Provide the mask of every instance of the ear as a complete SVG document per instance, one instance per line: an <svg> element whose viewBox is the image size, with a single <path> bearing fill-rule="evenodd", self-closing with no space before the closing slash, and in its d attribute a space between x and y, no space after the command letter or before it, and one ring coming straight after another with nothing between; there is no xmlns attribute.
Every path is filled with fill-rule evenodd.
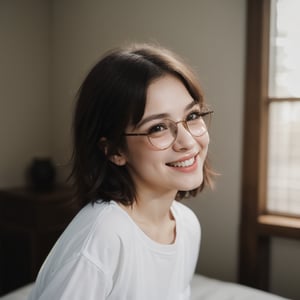
<svg viewBox="0 0 300 300"><path fill-rule="evenodd" d="M127 160L126 161L126 156L123 154L118 152L114 154L110 154L109 147L109 143L106 137L101 137L98 143L98 146L101 151L107 156L110 161L119 166L122 166L126 164Z"/></svg>
<svg viewBox="0 0 300 300"><path fill-rule="evenodd" d="M110 161L119 166L124 166L126 163L126 157L122 154L113 154L115 155L111 155L109 158Z"/></svg>

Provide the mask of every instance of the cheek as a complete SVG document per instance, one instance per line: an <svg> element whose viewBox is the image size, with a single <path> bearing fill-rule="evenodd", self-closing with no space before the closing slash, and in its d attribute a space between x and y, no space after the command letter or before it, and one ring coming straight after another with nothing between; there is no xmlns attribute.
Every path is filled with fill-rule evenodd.
<svg viewBox="0 0 300 300"><path fill-rule="evenodd" d="M153 151L149 142L146 137L128 137L127 140L127 148L126 155L128 163L132 162L145 161L147 158L150 159Z"/></svg>
<svg viewBox="0 0 300 300"><path fill-rule="evenodd" d="M207 144L208 145L210 141L210 137L208 131L205 135L205 140Z"/></svg>
<svg viewBox="0 0 300 300"><path fill-rule="evenodd" d="M208 133L206 133L206 134L199 138L198 137L198 142L202 149L206 151L207 153L208 146L210 142L210 138Z"/></svg>

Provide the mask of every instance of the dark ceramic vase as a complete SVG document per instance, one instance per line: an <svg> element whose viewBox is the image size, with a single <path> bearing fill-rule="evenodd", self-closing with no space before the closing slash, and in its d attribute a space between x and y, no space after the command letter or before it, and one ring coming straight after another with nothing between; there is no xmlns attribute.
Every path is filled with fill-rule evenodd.
<svg viewBox="0 0 300 300"><path fill-rule="evenodd" d="M29 178L34 188L38 190L48 190L52 188L53 188L55 180L56 172L55 168L51 160L47 158L35 158L32 162L29 168Z"/></svg>

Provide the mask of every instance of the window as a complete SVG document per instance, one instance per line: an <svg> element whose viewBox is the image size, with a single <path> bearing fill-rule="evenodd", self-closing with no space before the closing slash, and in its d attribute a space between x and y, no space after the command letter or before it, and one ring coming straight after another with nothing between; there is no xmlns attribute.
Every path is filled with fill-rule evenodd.
<svg viewBox="0 0 300 300"><path fill-rule="evenodd" d="M300 49L299 0L247 0L247 41L244 128L242 196L240 236L239 281L244 284L268 291L269 279L270 241L273 236L300 239L300 101L300 85L297 81L300 77Z"/></svg>
<svg viewBox="0 0 300 300"><path fill-rule="evenodd" d="M294 215L300 216L300 81L300 20L298 13L300 10L300 4L299 0L272 0L270 13L271 19L270 25L269 70L269 87L268 91L269 107L268 142L267 211L274 213Z"/></svg>

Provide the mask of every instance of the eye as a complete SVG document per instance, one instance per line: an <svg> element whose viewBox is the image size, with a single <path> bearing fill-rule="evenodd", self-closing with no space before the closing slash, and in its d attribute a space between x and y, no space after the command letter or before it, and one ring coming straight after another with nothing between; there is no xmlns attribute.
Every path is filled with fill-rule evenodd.
<svg viewBox="0 0 300 300"><path fill-rule="evenodd" d="M158 123L160 124L155 124L155 125L149 128L148 133L148 134L153 135L161 133L166 130L168 130L168 127L166 123Z"/></svg>
<svg viewBox="0 0 300 300"><path fill-rule="evenodd" d="M191 112L187 115L186 120L186 121L190 121L197 120L200 118L201 118L201 112L198 110L196 110Z"/></svg>

